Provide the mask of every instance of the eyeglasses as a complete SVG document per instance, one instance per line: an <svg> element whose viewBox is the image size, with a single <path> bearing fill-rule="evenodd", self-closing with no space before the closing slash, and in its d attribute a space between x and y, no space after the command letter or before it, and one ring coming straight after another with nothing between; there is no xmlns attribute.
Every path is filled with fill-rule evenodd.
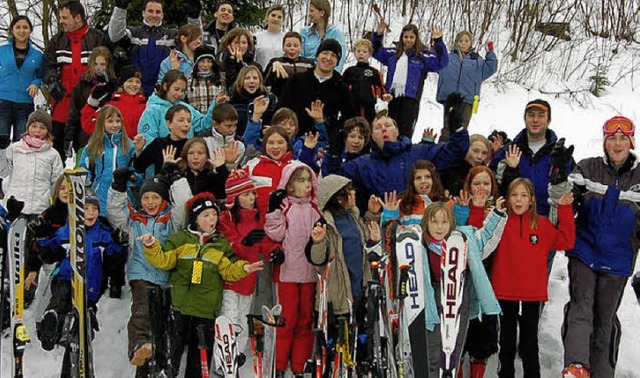
<svg viewBox="0 0 640 378"><path fill-rule="evenodd" d="M633 136L635 132L635 127L633 123L628 119L624 117L618 117L620 116L609 119L603 126L603 130L606 135L612 135L619 131L620 131L624 134L629 136Z"/></svg>

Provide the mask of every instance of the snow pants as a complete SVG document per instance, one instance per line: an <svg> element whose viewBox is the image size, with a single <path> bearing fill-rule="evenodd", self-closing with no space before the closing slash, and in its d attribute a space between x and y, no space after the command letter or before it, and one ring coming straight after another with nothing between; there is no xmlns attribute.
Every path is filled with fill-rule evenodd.
<svg viewBox="0 0 640 378"><path fill-rule="evenodd" d="M405 136L411 139L413 134L415 124L419 114L419 108L420 104L418 99L407 97L395 97L389 104L389 111L388 115L396 121L400 135Z"/></svg>
<svg viewBox="0 0 640 378"><path fill-rule="evenodd" d="M613 377L618 356L618 350L621 337L621 327L616 313L620 305L626 283L628 278L594 271L578 258L570 256L568 264L570 301L565 307L565 317L562 329L563 341L565 351L564 356L565 366L572 363L580 363L588 368L592 378Z"/></svg>
<svg viewBox="0 0 640 378"><path fill-rule="evenodd" d="M448 109L444 109L443 114L443 126L440 133L439 143L447 142L449 139L449 114L447 110ZM469 123L472 116L472 104L462 103L462 125L465 129L468 128Z"/></svg>
<svg viewBox="0 0 640 378"><path fill-rule="evenodd" d="M498 377L503 378L511 378L515 377L515 359L517 350L522 360L524 376L526 378L540 378L540 369L538 339L538 325L543 302L525 302L519 301L499 300L503 313L500 318L500 347L499 354L500 368L498 373ZM517 341L519 338L519 346Z"/></svg>
<svg viewBox="0 0 640 378"><path fill-rule="evenodd" d="M173 368L176 373L180 370L180 361L185 347L187 347L187 354L184 378L198 378L202 377L199 343L197 329L200 324L204 324L205 341L205 345L211 346L207 350L207 356L208 366L211 366L211 358L215 335L215 320L196 317L182 314L178 311L174 311L175 327L173 331L171 357Z"/></svg>
<svg viewBox="0 0 640 378"><path fill-rule="evenodd" d="M285 370L291 359L291 368L294 373L303 373L306 362L312 356L314 340L313 328L313 311L316 283L300 283L278 282L276 286L278 303L282 305L282 315L285 319L285 326L278 329L276 336L276 371Z"/></svg>

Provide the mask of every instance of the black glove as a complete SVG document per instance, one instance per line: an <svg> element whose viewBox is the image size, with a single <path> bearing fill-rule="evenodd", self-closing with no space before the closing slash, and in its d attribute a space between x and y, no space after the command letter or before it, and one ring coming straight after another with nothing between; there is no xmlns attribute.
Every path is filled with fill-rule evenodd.
<svg viewBox="0 0 640 378"><path fill-rule="evenodd" d="M637 299L640 305L640 272L638 272L633 276L632 281L632 288L633 288L636 295Z"/></svg>
<svg viewBox="0 0 640 378"><path fill-rule="evenodd" d="M52 228L49 222L41 216L39 216L32 220L27 223L27 228L30 233L36 238L41 238L49 236Z"/></svg>
<svg viewBox="0 0 640 378"><path fill-rule="evenodd" d="M87 104L92 107L97 108L104 104L103 103L107 101L110 94L109 88L107 84L102 83L94 86L87 100Z"/></svg>
<svg viewBox="0 0 640 378"><path fill-rule="evenodd" d="M65 88L59 80L55 78L51 78L47 84L47 87L51 96L51 97L58 101L62 99L65 96L66 90Z"/></svg>
<svg viewBox="0 0 640 378"><path fill-rule="evenodd" d="M127 188L127 184L131 177L131 173L127 167L121 167L114 170L113 175L113 179L112 186L113 190L120 192L126 192Z"/></svg>
<svg viewBox="0 0 640 378"><path fill-rule="evenodd" d="M550 176L550 183L553 185L561 183L567 181L567 166L572 158L572 154L574 150L574 146L572 145L568 148L564 147L565 138L560 138L556 143L552 150L551 155L552 168Z"/></svg>
<svg viewBox="0 0 640 378"><path fill-rule="evenodd" d="M90 306L88 310L90 318L90 323L92 330L93 331L98 332L100 331L99 325L97 317L97 308L95 305L91 306ZM92 333L92 339L93 337L93 332Z"/></svg>
<svg viewBox="0 0 640 378"><path fill-rule="evenodd" d="M66 158L70 158L73 157L74 150L73 149L73 142L69 140L65 140L64 143L64 150L65 156Z"/></svg>
<svg viewBox="0 0 640 378"><path fill-rule="evenodd" d="M445 102L445 110L448 114L448 128L451 134L463 127L463 107L462 109L463 101L463 97L458 93L453 93L449 95Z"/></svg>
<svg viewBox="0 0 640 378"><path fill-rule="evenodd" d="M279 247L277 247L270 253L269 257L269 261L271 264L280 265L285 262L285 254L283 250Z"/></svg>
<svg viewBox="0 0 640 378"><path fill-rule="evenodd" d="M326 123L326 127L329 140L328 153L334 156L340 156L345 149L345 131L342 122L334 119L328 119Z"/></svg>
<svg viewBox="0 0 640 378"><path fill-rule="evenodd" d="M22 201L17 200L14 196L12 196L7 200L6 207L7 213L6 218L7 220L12 222L14 220L19 216L22 211L24 207L24 202Z"/></svg>
<svg viewBox="0 0 640 378"><path fill-rule="evenodd" d="M0 149L5 149L11 144L11 140L10 136L6 134L2 134L1 136L0 134Z"/></svg>
<svg viewBox="0 0 640 378"><path fill-rule="evenodd" d="M259 228L255 228L250 231L242 240L242 244L246 246L252 246L255 244L261 242L265 235L265 233L264 229Z"/></svg>
<svg viewBox="0 0 640 378"><path fill-rule="evenodd" d="M182 176L179 164L174 162L165 162L162 167L164 175L169 179L170 183L172 183L182 178Z"/></svg>
<svg viewBox="0 0 640 378"><path fill-rule="evenodd" d="M287 193L285 189L278 189L270 194L269 201L268 209L268 213L275 211L277 209L279 209L283 201L287 195Z"/></svg>
<svg viewBox="0 0 640 378"><path fill-rule="evenodd" d="M186 0L182 3L184 4L184 9L187 16L187 17L192 18L199 18L202 10L202 5L200 1L201 0Z"/></svg>
<svg viewBox="0 0 640 378"><path fill-rule="evenodd" d="M129 4L130 4L131 0L115 0L115 6L122 9L127 9Z"/></svg>
<svg viewBox="0 0 640 378"><path fill-rule="evenodd" d="M123 247L127 247L129 244L129 236L128 232L122 229L118 228L113 232L113 236L114 242L118 245Z"/></svg>

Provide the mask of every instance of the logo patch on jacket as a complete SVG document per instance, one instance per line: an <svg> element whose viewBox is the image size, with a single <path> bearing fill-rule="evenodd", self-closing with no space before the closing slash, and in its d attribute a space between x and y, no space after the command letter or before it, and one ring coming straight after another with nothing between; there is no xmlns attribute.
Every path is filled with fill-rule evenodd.
<svg viewBox="0 0 640 378"><path fill-rule="evenodd" d="M535 246L538 242L538 236L536 235L531 235L530 238L530 243Z"/></svg>

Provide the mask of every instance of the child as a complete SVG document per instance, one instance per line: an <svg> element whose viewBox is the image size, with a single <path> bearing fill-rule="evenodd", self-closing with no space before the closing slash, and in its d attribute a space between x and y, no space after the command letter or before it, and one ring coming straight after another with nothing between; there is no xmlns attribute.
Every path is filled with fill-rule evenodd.
<svg viewBox="0 0 640 378"><path fill-rule="evenodd" d="M333 141L329 147L328 152L323 158L321 168L322 172L322 176L327 176L332 173L336 173L340 171L340 166L344 163L363 155L368 149L369 144L371 140L371 125L364 117L354 117L344 121L344 134L332 139ZM337 154L341 159L330 159L330 154ZM341 139L343 143L338 143Z"/></svg>
<svg viewBox="0 0 640 378"><path fill-rule="evenodd" d="M500 307L494 293L481 261L484 249L492 249L499 241L507 219L504 213L504 200L500 199L485 221L483 228L479 230L471 226L456 226L457 221L450 206L443 202L434 202L426 208L420 226L423 232L424 260L420 266L413 266L424 276L426 336L423 327L412 327L411 332L414 372L425 372L423 376L436 377L440 376L442 342L439 313L442 308L440 290L440 277L441 273L440 262L443 251L443 240L453 230L461 231L467 238L467 276L463 291L463 298L459 313L461 317L459 333L456 342L456 350L462 350L467 332L468 321L483 314L500 314ZM424 349L422 342L426 338L427 358L415 352ZM453 366L459 366L460 355L458 359Z"/></svg>
<svg viewBox="0 0 640 378"><path fill-rule="evenodd" d="M548 301L547 282L547 255L549 251L571 249L575 243L575 223L572 210L573 195L569 192L562 195L558 202L558 229L548 219L537 214L534 187L529 179L519 178L510 183L507 193L509 216L502 239L494 253L494 260L490 277L493 288L502 308L500 319L500 345L499 356L500 364L499 377L513 377L515 373L514 360L518 349L527 376L540 376L540 367L538 351L538 325L542 303ZM519 337L519 347L515 344Z"/></svg>
<svg viewBox="0 0 640 378"><path fill-rule="evenodd" d="M314 68L315 64L313 59L300 56L302 45L302 38L298 32L289 31L285 34L282 40L282 49L285 55L271 59L264 70L265 76L265 85L271 88L271 92L276 95L279 100L283 90L288 79L297 73L304 72Z"/></svg>
<svg viewBox="0 0 640 378"><path fill-rule="evenodd" d="M291 360L291 369L295 375L304 373L305 364L312 354L314 336L312 331L313 319L313 301L317 279L315 269L305 258L305 247L315 225L322 215L317 205L317 178L311 169L303 163L292 161L283 169L278 188L269 198L269 211L266 216L265 229L266 235L276 242L281 242L285 255L285 259L282 265L273 270L278 302L282 307L282 315L286 320L285 326L279 329L276 336L276 371L281 375Z"/></svg>
<svg viewBox="0 0 640 378"><path fill-rule="evenodd" d="M206 45L202 45L195 49L195 63L192 74L187 76L188 82L186 97L189 104L202 113L206 113L210 105L214 100L219 104L218 96L224 93L224 86L221 80L220 71L219 67L215 60L215 49Z"/></svg>
<svg viewBox="0 0 640 378"><path fill-rule="evenodd" d="M458 167L445 170L442 175L442 182L445 190L449 193L454 195L458 193L462 190L469 171L474 167L487 164L487 160L490 148L490 141L482 135L478 134L474 134L469 137L470 145L463 163Z"/></svg>
<svg viewBox="0 0 640 378"><path fill-rule="evenodd" d="M396 120L401 135L411 138L413 134L414 128L419 112L419 107L425 78L428 72L438 71L447 66L448 60L445 44L442 40L442 30L436 27L432 28L432 38L435 44L435 53L428 51L420 38L418 29L414 24L409 24L403 27L397 48L382 48L383 34L387 26L383 20L378 23L377 32L372 35L373 51L373 57L384 65L389 67L386 82L387 91L394 96L389 105L389 117Z"/></svg>
<svg viewBox="0 0 640 378"><path fill-rule="evenodd" d="M221 41L220 51L224 51L222 60L222 64L224 69L224 78L227 88L227 92L231 92L232 87L235 83L241 69L250 65L256 66L261 73L262 69L259 63L254 61L254 37L248 29L240 28L234 28L224 35Z"/></svg>
<svg viewBox="0 0 640 378"><path fill-rule="evenodd" d="M439 78L436 100L444 105L448 97L455 93L463 96L462 112L462 125L467 128L473 112L473 108L478 103L481 90L481 83L497 72L498 61L493 49L493 42L487 42L487 53L484 59L478 54L472 46L473 36L469 31L462 31L456 35L453 51L449 54L448 65L438 72ZM448 127L443 127L439 141L444 142L448 140ZM443 125L448 125L449 112L445 109L443 121Z"/></svg>
<svg viewBox="0 0 640 378"><path fill-rule="evenodd" d="M208 147L210 156L213 156L216 150L220 148L225 147L235 150L237 155L235 160L231 161L232 156L229 157L230 162L227 162L227 169L230 171L234 169L244 155L245 151L245 146L242 142L237 140L236 134L238 123L238 113L232 105L227 103L222 103L214 107L212 115L213 125L210 131L210 135L203 136Z"/></svg>
<svg viewBox="0 0 640 378"><path fill-rule="evenodd" d="M49 205L52 187L63 172L63 164L59 154L53 148L52 123L51 116L43 110L39 109L31 113L27 121L27 129L21 136L20 140L11 144L5 151L6 162L2 163L8 174L2 182L2 191L5 196L4 205L11 196L25 203L22 214L36 216L43 212Z"/></svg>
<svg viewBox="0 0 640 378"><path fill-rule="evenodd" d="M354 53L357 61L356 65L348 68L343 72L343 80L348 85L352 99L358 115L365 118L368 122L372 122L376 114L375 109L376 99L380 98L388 102L392 100L392 96L386 92L381 72L370 66L369 61L373 52L373 46L370 40L361 39L354 42Z"/></svg>
<svg viewBox="0 0 640 378"><path fill-rule="evenodd" d="M136 376L148 376L149 368L145 364L152 354L149 315L148 288L158 288L168 285L169 272L153 267L146 259L144 255L144 246L137 238L146 233L150 233L160 242L164 242L170 233L177 231L180 223L174 220L175 215L169 200L169 187L163 178L159 176L146 180L140 188L139 210L134 209L128 200L126 193L127 186L131 173L125 168L119 168L114 173L114 180L110 190L107 213L109 221L113 227L129 233L131 241L131 254L127 263L127 280L130 286L132 299L130 316L127 327L128 335L128 354L131 364L136 366Z"/></svg>
<svg viewBox="0 0 640 378"><path fill-rule="evenodd" d="M101 216L106 216L106 204L108 191L113 181L113 170L122 167L128 167L129 163L136 153L131 141L123 131L123 122L122 115L116 107L107 104L99 113L95 131L91 135L87 147L83 149L78 165L88 170L87 179L100 202ZM133 194L129 191L129 196L133 199Z"/></svg>
<svg viewBox="0 0 640 378"><path fill-rule="evenodd" d="M261 113L261 118L264 124L270 125L272 117L276 108L276 99L274 95L270 93L264 85L261 71L257 66L249 65L241 69L237 75L237 79L230 88L231 97L229 103L235 108L238 113L238 135L243 135L255 106L255 102L260 96L264 97L267 102L267 109Z"/></svg>
<svg viewBox="0 0 640 378"><path fill-rule="evenodd" d="M232 172L226 183L226 198L225 202L226 210L220 215L220 231L227 239L231 245L236 256L249 262L255 262L259 260L261 255L276 263L281 262L284 255L281 247L266 237L256 203L256 193L254 185L246 170L238 169ZM246 320L246 314L250 314L256 282L256 275L251 275L234 282L225 282L224 287L221 314L229 317L235 324L244 324ZM237 350L241 352L245 350L248 341L247 332L243 332L236 336Z"/></svg>
<svg viewBox="0 0 640 378"><path fill-rule="evenodd" d="M73 276L73 272L69 256L68 245L70 231L68 223L56 232L54 237L50 239L45 239L40 242L40 255L44 262L49 263L58 262L58 268L55 272L51 284L52 296L41 321L41 328L39 337L43 350L51 351L60 339L65 315L71 311L72 297L72 290L71 283ZM114 240L108 227L99 222L99 199L89 193L85 199L85 231L84 238L86 265L86 287L89 312L91 316L92 329L99 330L96 315L98 301L102 293L103 261L104 257L123 253L121 244L126 244L129 240Z"/></svg>
<svg viewBox="0 0 640 378"><path fill-rule="evenodd" d="M285 32L282 31L282 25L284 21L285 11L284 6L277 4L269 7L266 12L265 23L266 21L266 30L262 31L256 35L255 58L256 62L265 67L275 57L281 56L282 50L281 44Z"/></svg>
<svg viewBox="0 0 640 378"><path fill-rule="evenodd" d="M181 154L182 149L190 136L192 128L192 121L190 109L186 105L180 104L176 104L169 109L165 115L165 123L170 132L168 136L155 139L145 147L145 140L140 134L136 136L133 142L135 147L135 155L133 165L135 172L144 173L149 166L153 165L155 174L162 172L162 167L165 161L165 157L172 158Z"/></svg>
<svg viewBox="0 0 640 378"><path fill-rule="evenodd" d="M187 84L187 80L184 74L177 70L170 70L163 78L155 93L150 97L146 108L140 119L138 126L138 133L142 135L146 145L150 144L155 138L167 136L170 132L165 121L165 116L170 107L177 105L182 105L186 107L191 114L191 118L193 127L188 133L188 137L192 137L195 133L202 132L209 130L211 126L211 114L215 105L215 101L210 104L207 114L201 113L190 105L181 101L185 93Z"/></svg>
<svg viewBox="0 0 640 378"><path fill-rule="evenodd" d="M170 52L169 56L161 62L158 77L158 83L161 83L165 75L171 70L178 70L182 72L187 76L191 75L194 65L194 55L196 48L201 45L202 33L201 29L197 25L191 24L187 24L180 27L175 38L175 44L176 48Z"/></svg>
<svg viewBox="0 0 640 378"><path fill-rule="evenodd" d="M223 281L235 281L261 269L264 262L260 261L250 263L236 258L227 239L217 231L219 209L215 199L210 193L203 192L195 196L185 204L185 211L188 215L188 225L186 229L169 236L162 246L150 232L137 237L144 244L146 258L155 267L169 272L169 283L171 287L171 296L175 319L174 342L171 358L176 374L179 370L180 362L185 345L187 348L186 372L185 377L201 377L200 352L196 328L202 324L205 328L206 345L213 345L214 322L221 309ZM207 361L211 361L211 348L208 348Z"/></svg>
<svg viewBox="0 0 640 378"><path fill-rule="evenodd" d="M109 100L105 103L114 106L119 109L122 116L124 130L128 138L132 140L136 136L140 119L146 107L146 98L142 93L142 75L140 70L134 65L123 66L119 71L117 91L111 97L106 85L100 84L93 88L86 105L82 109L81 115L82 119L82 127L85 133L92 134L94 131L99 112L105 100Z"/></svg>

